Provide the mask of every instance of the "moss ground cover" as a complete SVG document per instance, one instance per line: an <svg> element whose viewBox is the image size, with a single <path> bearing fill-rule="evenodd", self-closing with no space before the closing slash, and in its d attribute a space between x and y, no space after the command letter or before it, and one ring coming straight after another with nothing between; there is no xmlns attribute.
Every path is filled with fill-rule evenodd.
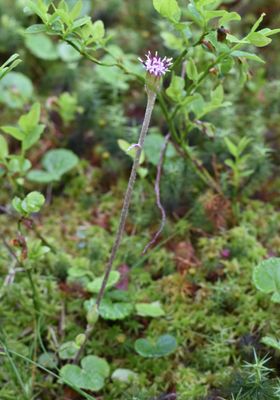
<svg viewBox="0 0 280 400"><path fill-rule="evenodd" d="M257 265L267 259L280 257L279 174L279 72L276 68L279 46L278 2L267 2L195 1L158 0L138 2L111 0L106 3L99 1L16 1L14 7L6 0L1 2L0 51L0 104L0 400L82 400L272 400L280 398L279 340L280 324L277 299L272 302L270 292L277 292L277 267L274 271L275 287L266 292L267 276L258 272L258 285L254 283L253 275ZM136 180L121 242L111 269L107 264L117 232L131 165L138 158ZM137 142L145 111L146 90L153 92L156 99L145 144ZM146 53L145 69L137 59Z"/></svg>

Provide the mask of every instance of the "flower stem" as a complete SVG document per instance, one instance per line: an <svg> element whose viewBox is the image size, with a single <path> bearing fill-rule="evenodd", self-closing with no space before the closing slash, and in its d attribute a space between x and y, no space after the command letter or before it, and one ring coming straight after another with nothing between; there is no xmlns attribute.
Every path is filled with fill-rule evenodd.
<svg viewBox="0 0 280 400"><path fill-rule="evenodd" d="M96 306L98 311L104 295L109 276L113 266L121 241L124 232L125 226L133 191L135 181L138 168L140 164L140 159L144 143L148 131L157 93L146 87L147 97L147 104L143 123L138 142L136 147L136 152L132 167L122 208L119 225L111 252L109 260L107 264L102 284L96 300ZM94 326L88 324L85 333L85 339L74 360L74 364L78 363L81 357L94 329Z"/></svg>
<svg viewBox="0 0 280 400"><path fill-rule="evenodd" d="M136 179L136 174L140 163L140 159L145 139L149 126L151 117L155 102L156 97L156 93L148 89L147 90L147 103L145 115L143 123L133 164L131 171L129 180L126 192L124 199L118 228L114 244L113 245L111 253L106 269L104 277L100 291L99 291L96 303L97 307L99 308L102 298L103 298L107 282L115 260L118 249L120 245L125 226L126 221L130 204L135 181Z"/></svg>

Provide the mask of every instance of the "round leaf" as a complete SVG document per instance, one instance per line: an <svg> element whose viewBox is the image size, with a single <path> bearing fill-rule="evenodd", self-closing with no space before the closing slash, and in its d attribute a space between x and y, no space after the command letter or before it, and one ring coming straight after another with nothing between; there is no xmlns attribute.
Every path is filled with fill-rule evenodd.
<svg viewBox="0 0 280 400"><path fill-rule="evenodd" d="M85 357L84 357L81 362L83 369L94 374L98 374L105 378L107 378L108 377L110 373L110 369L109 365L105 359L96 356L90 355Z"/></svg>
<svg viewBox="0 0 280 400"><path fill-rule="evenodd" d="M275 292L280 294L280 258L273 258L262 261L254 270L253 275L253 280L257 288L264 293L270 293Z"/></svg>
<svg viewBox="0 0 280 400"><path fill-rule="evenodd" d="M1 80L0 85L0 102L5 104L11 108L20 108L24 106L27 102L27 101L31 99L33 94L33 86L31 80L27 77L21 73L14 72L10 72Z"/></svg>
<svg viewBox="0 0 280 400"><path fill-rule="evenodd" d="M104 378L98 374L94 374L75 365L67 364L60 370L60 375L63 380L70 385L72 385L82 389L95 391L99 391L104 385Z"/></svg>
<svg viewBox="0 0 280 400"><path fill-rule="evenodd" d="M73 341L69 341L62 344L59 349L59 355L60 359L66 360L67 359L74 359L79 349L79 346Z"/></svg>
<svg viewBox="0 0 280 400"><path fill-rule="evenodd" d="M49 173L55 176L59 179L64 174L69 171L77 165L79 160L77 156L71 151L66 149L55 149L47 152L43 159L42 164L47 171Z"/></svg>
<svg viewBox="0 0 280 400"><path fill-rule="evenodd" d="M167 334L167 335L160 336L156 342L146 339L140 339L136 340L135 345L135 349L138 354L144 357L149 358L157 358L169 355L175 351L177 346L176 339L172 336Z"/></svg>
<svg viewBox="0 0 280 400"><path fill-rule="evenodd" d="M25 38L25 43L27 47L33 55L41 59L46 60L56 60L58 57L58 52L56 47L53 43L49 37L42 33L38 33L40 34L28 35Z"/></svg>

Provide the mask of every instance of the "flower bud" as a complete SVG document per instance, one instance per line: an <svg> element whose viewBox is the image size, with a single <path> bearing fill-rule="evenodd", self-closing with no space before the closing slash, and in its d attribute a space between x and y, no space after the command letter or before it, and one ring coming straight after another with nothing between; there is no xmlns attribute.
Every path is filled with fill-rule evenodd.
<svg viewBox="0 0 280 400"><path fill-rule="evenodd" d="M87 313L87 321L89 325L94 326L97 321L98 321L99 317L99 313L96 305L94 305L91 310Z"/></svg>

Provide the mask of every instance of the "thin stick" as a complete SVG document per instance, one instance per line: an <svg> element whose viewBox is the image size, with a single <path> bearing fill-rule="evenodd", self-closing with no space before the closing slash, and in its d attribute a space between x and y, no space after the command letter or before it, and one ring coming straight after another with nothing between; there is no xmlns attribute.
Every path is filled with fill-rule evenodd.
<svg viewBox="0 0 280 400"><path fill-rule="evenodd" d="M154 188L155 190L157 207L158 207L161 213L161 222L160 227L152 239L145 247L142 253L143 254L145 254L150 247L154 244L163 230L164 227L166 222L166 213L163 206L162 207L160 192L160 185L161 177L163 166L164 159L168 143L171 136L169 132L165 137L165 139L160 153L160 157L159 162L157 168L157 174Z"/></svg>
<svg viewBox="0 0 280 400"><path fill-rule="evenodd" d="M148 88L146 88L147 96L147 104L143 123L136 148L136 154L133 163L122 208L119 224L114 243L112 248L111 253L105 272L102 284L96 300L96 306L98 311L104 295L109 276L113 266L121 241L123 234L128 213L137 172L140 163L140 159L144 143L148 130L156 98L156 93ZM85 339L78 352L73 362L73 363L77 365L83 353L87 343L91 336L94 328L94 326L88 323L85 333Z"/></svg>

